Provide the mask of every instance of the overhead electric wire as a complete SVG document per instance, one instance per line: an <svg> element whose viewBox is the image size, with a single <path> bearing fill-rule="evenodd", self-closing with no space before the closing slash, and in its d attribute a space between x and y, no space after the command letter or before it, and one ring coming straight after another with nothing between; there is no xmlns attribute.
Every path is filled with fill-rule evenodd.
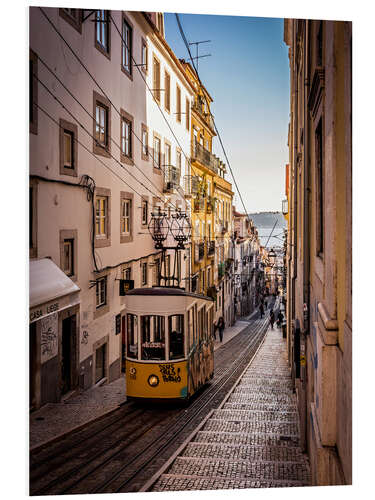
<svg viewBox="0 0 375 500"><path fill-rule="evenodd" d="M251 220L248 213L244 203L234 175L228 158L219 132L216 125L213 115L211 113L211 116L214 126L215 131L219 139L224 155L231 173L234 182L239 196L241 200L245 213L249 221ZM187 40L177 13L175 13L176 18L178 26L181 36L188 51L190 58L192 61L191 63L196 73L199 82L201 86L203 86L198 73L197 69L193 60L188 41ZM206 96L204 97L208 105Z"/></svg>
<svg viewBox="0 0 375 500"><path fill-rule="evenodd" d="M60 105L77 123L95 142L95 138L86 128L69 110L50 90L34 73L34 76L37 80L50 94ZM125 166L110 153L107 151L110 156L122 169L139 183L143 187L152 194L154 195L156 194L146 186L132 174L127 170ZM125 184L137 194L141 197L143 196L133 187L128 184L125 180L121 178L117 175ZM101 162L113 173L115 172L107 166L104 162ZM164 203L164 200L158 196L157 197ZM96 157L94 153L92 154Z"/></svg>
<svg viewBox="0 0 375 500"><path fill-rule="evenodd" d="M39 56L37 57L47 69L59 82L63 87L69 94L80 106L91 119L95 122L95 118L79 101L74 95L59 78ZM138 167L133 158L131 158L132 163L136 168L150 183L163 197L164 195L159 189L159 187L154 184L147 176L142 169ZM120 151L121 153L121 146L114 140L111 135L111 140ZM177 206L170 202L172 206L173 205L176 210ZM128 174L132 176L132 174L127 170ZM161 200L166 204L166 200ZM157 195L153 191L152 194ZM137 182L139 182L137 178Z"/></svg>
<svg viewBox="0 0 375 500"><path fill-rule="evenodd" d="M119 115L121 118L121 114L111 100L108 95L100 85L88 69L81 59L75 52L71 46L60 32L56 27L49 17L45 12L41 6L39 9L48 22L52 27L57 34L62 40L87 73L103 94L107 98L111 105ZM189 163L192 169L196 172L190 160L185 153L165 116L158 103L155 101L163 117L172 133L172 134L180 148L185 158ZM134 63L134 66L137 67L139 73L151 95L153 95L152 91L149 87L139 67L135 62L134 58L131 54L131 58ZM110 14L110 18L123 43L128 48L116 24L111 15ZM185 197L184 191L182 196L180 193L180 195L186 205L191 205ZM132 127L132 132L139 141L143 144L141 140L137 137ZM181 187L178 185L178 191L181 192ZM203 221L199 215L198 216L198 217L202 223ZM152 158L153 163L155 163L153 156ZM164 169L161 170L165 173Z"/></svg>

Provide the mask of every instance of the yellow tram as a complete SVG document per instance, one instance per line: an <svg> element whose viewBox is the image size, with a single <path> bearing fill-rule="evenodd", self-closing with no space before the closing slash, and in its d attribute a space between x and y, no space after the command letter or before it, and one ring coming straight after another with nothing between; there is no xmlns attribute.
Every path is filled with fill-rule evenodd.
<svg viewBox="0 0 375 500"><path fill-rule="evenodd" d="M133 289L126 294L126 389L128 398L149 399L170 399L187 400L201 387L213 378L214 364L213 332L214 304L212 298L187 292L180 288L154 287Z"/></svg>

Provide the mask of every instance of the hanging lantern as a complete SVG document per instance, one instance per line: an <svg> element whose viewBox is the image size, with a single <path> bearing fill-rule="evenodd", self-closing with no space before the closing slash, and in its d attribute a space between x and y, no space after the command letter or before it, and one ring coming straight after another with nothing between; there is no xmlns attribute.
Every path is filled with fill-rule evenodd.
<svg viewBox="0 0 375 500"><path fill-rule="evenodd" d="M188 217L185 213L179 211L172 215L172 220L170 228L170 231L173 237L178 244L178 248L184 248L184 245L191 235L191 226L190 221Z"/></svg>
<svg viewBox="0 0 375 500"><path fill-rule="evenodd" d="M170 228L168 220L166 216L166 213L161 211L159 206L157 212L151 213L150 221L148 225L148 229L153 240L154 240L156 249L163 247L163 243L166 239L168 235Z"/></svg>

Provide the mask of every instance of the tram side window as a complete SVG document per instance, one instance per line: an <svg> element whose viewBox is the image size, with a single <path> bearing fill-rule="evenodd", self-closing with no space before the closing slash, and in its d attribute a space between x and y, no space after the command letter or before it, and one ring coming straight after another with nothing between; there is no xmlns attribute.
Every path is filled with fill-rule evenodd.
<svg viewBox="0 0 375 500"><path fill-rule="evenodd" d="M193 322L193 309L191 308L188 312L188 333L189 345L189 349L191 349L194 344L194 332L193 327L194 329Z"/></svg>
<svg viewBox="0 0 375 500"><path fill-rule="evenodd" d="M138 359L138 351L137 330L137 316L132 314L127 314L127 356L134 359Z"/></svg>
<svg viewBox="0 0 375 500"><path fill-rule="evenodd" d="M163 316L149 315L145 316L141 316L141 331L142 353L142 360L165 360L165 320Z"/></svg>
<svg viewBox="0 0 375 500"><path fill-rule="evenodd" d="M171 360L180 358L184 357L184 315L173 315L168 317L169 341L169 348L170 352L169 359Z"/></svg>

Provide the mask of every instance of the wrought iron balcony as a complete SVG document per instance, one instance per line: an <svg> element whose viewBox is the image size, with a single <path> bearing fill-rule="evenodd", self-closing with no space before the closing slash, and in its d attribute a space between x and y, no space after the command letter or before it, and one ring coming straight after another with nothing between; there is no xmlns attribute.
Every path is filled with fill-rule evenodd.
<svg viewBox="0 0 375 500"><path fill-rule="evenodd" d="M185 196L190 196L195 195L198 193L199 185L199 177L197 176L185 175L184 178L184 188Z"/></svg>
<svg viewBox="0 0 375 500"><path fill-rule="evenodd" d="M215 251L215 240L208 240L207 243L207 254L209 255L213 255Z"/></svg>
<svg viewBox="0 0 375 500"><path fill-rule="evenodd" d="M204 257L204 242L195 242L194 247L194 252L195 262L197 262L201 261Z"/></svg>
<svg viewBox="0 0 375 500"><path fill-rule="evenodd" d="M217 174L220 162L219 158L218 158L209 151L195 139L194 139L192 155L193 159L200 161L203 165L211 169Z"/></svg>
<svg viewBox="0 0 375 500"><path fill-rule="evenodd" d="M164 188L164 192L172 192L176 189L177 189L180 183L180 172L178 168L170 165L166 165L165 167Z"/></svg>
<svg viewBox="0 0 375 500"><path fill-rule="evenodd" d="M214 125L213 118L212 114L208 111L205 110L204 104L203 100L198 98L192 105L192 109L199 113L204 120L209 126L210 128L214 130Z"/></svg>
<svg viewBox="0 0 375 500"><path fill-rule="evenodd" d="M196 198L195 200L194 198L193 208L195 213L198 212L203 212L204 210L204 199L202 198Z"/></svg>

